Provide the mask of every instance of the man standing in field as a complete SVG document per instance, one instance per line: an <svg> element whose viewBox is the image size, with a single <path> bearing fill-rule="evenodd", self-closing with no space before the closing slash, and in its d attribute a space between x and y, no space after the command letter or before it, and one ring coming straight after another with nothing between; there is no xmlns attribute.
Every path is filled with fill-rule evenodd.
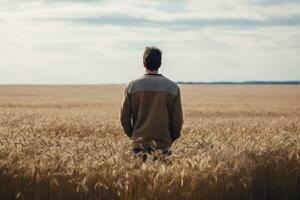
<svg viewBox="0 0 300 200"><path fill-rule="evenodd" d="M133 143L132 151L135 153L142 153L144 162L146 159L146 154L152 154L158 151L166 155L170 154L170 148L173 142L180 137L183 121L183 115L181 101L180 90L176 83L170 80L157 72L161 65L161 52L158 48L152 47L146 47L143 57L143 62L146 72L143 76L130 82L126 88L122 103L120 119L124 131L128 137L132 139Z"/></svg>

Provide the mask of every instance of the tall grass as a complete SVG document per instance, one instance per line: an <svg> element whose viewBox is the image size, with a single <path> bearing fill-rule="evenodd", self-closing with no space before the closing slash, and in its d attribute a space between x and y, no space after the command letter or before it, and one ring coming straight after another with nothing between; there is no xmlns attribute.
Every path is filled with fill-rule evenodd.
<svg viewBox="0 0 300 200"><path fill-rule="evenodd" d="M0 199L166 199L229 199L261 199L300 199L300 99L298 87L260 87L234 86L182 87L185 120L182 137L173 144L172 155L154 162L150 160L144 163L130 153L130 141L122 131L118 119L121 96L117 96L123 87L107 86L75 88L64 88L58 94L45 87L40 88L20 86L10 90L3 86L0 101ZM21 90L23 95L19 96Z"/></svg>

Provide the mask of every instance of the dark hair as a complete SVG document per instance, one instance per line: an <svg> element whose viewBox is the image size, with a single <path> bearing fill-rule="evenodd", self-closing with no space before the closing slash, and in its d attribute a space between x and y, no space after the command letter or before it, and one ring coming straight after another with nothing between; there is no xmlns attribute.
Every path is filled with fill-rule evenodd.
<svg viewBox="0 0 300 200"><path fill-rule="evenodd" d="M158 70L161 65L161 58L162 54L161 50L153 46L154 47L146 47L144 52L143 59L143 63L146 68L150 70Z"/></svg>

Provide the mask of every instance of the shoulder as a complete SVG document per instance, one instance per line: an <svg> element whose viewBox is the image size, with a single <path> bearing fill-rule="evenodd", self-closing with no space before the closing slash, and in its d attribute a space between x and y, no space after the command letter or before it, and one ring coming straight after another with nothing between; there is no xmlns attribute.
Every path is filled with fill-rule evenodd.
<svg viewBox="0 0 300 200"><path fill-rule="evenodd" d="M172 92L173 93L176 95L178 94L179 91L180 93L180 89L177 83L170 79L164 76L163 75L164 82Z"/></svg>
<svg viewBox="0 0 300 200"><path fill-rule="evenodd" d="M128 89L129 93L132 93L138 91L164 91L172 94L176 96L178 94L179 90L177 83L166 77L162 75L154 76L145 75L133 80L128 83Z"/></svg>
<svg viewBox="0 0 300 200"><path fill-rule="evenodd" d="M143 76L136 78L132 80L128 83L128 87L133 86L137 84L140 84L138 83L142 81L146 78Z"/></svg>
<svg viewBox="0 0 300 200"><path fill-rule="evenodd" d="M164 76L162 76L165 81L171 86L176 88L177 87L178 87L177 83L170 79Z"/></svg>
<svg viewBox="0 0 300 200"><path fill-rule="evenodd" d="M139 77L137 78L132 80L128 83L126 89L127 87L128 91L132 91L137 85L140 85L141 81L142 83L144 78L143 77Z"/></svg>

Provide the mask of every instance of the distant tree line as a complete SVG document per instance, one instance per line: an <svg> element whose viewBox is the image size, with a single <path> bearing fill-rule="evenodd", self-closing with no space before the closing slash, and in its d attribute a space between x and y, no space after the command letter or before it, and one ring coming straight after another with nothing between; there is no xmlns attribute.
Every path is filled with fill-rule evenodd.
<svg viewBox="0 0 300 200"><path fill-rule="evenodd" d="M268 84L283 85L299 85L300 83L300 81L243 81L239 82L229 81L225 81L207 82L196 82L186 81L188 82L183 81L179 81L176 83L181 84L225 84L232 85L236 84L253 85L264 85Z"/></svg>

